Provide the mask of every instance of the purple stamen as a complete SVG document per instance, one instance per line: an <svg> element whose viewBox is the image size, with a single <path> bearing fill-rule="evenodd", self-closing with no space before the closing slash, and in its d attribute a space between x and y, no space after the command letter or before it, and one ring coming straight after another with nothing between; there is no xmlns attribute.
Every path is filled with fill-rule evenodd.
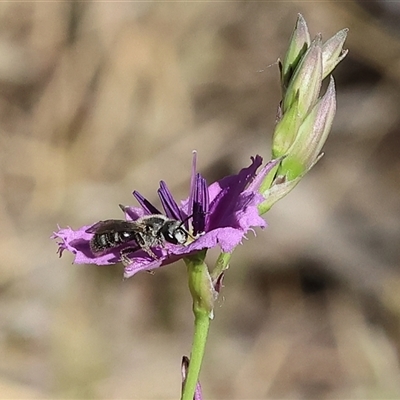
<svg viewBox="0 0 400 400"><path fill-rule="evenodd" d="M188 215L193 215L194 209L193 211L193 206L196 188L196 173L197 155L197 151L194 150L192 153L193 154L192 165L191 177L190 188L189 199L188 204L189 208L188 211Z"/></svg>
<svg viewBox="0 0 400 400"><path fill-rule="evenodd" d="M160 211L154 206L143 196L138 192L135 190L134 192L133 190L133 195L137 200L141 207L145 210L147 214L162 214L162 212Z"/></svg>
<svg viewBox="0 0 400 400"><path fill-rule="evenodd" d="M206 226L206 217L208 212L209 206L209 194L207 189L207 185L205 179L198 173L195 177L194 183L193 200L192 208L193 212L193 223L192 221L193 229L193 233L196 237L200 233L205 232Z"/></svg>
<svg viewBox="0 0 400 400"><path fill-rule="evenodd" d="M161 202L167 216L176 220L182 220L182 217L178 206L167 186L165 182L161 180L160 184L160 188L157 191Z"/></svg>

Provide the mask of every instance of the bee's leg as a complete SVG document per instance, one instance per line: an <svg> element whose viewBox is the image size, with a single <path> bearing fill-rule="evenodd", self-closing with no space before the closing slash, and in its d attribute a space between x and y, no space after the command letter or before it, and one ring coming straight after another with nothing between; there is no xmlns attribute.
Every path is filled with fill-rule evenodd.
<svg viewBox="0 0 400 400"><path fill-rule="evenodd" d="M144 251L151 257L155 260L157 260L160 258L148 247L144 247L138 246L136 247L128 247L124 249L121 250L120 255L120 260L124 266L128 266L132 263L132 259L129 256L129 254L139 250L143 250Z"/></svg>
<svg viewBox="0 0 400 400"><path fill-rule="evenodd" d="M129 257L128 255L140 249L139 245L135 247L129 247L125 248L120 251L120 260L124 266L126 266L130 265L132 261Z"/></svg>
<svg viewBox="0 0 400 400"><path fill-rule="evenodd" d="M152 237L150 236L145 232L136 232L135 235L135 240L138 245L139 248L144 251L151 257L155 260L158 260L159 258L151 249L152 246L157 245L157 241Z"/></svg>
<svg viewBox="0 0 400 400"><path fill-rule="evenodd" d="M162 242L158 243L158 246L162 248L166 253L166 258L168 258L172 255L171 254L168 244L167 246L165 242Z"/></svg>
<svg viewBox="0 0 400 400"><path fill-rule="evenodd" d="M169 247L165 245L165 243L164 243L160 245L162 246L161 247L166 251L166 257L168 258L170 257L170 253L168 248Z"/></svg>
<svg viewBox="0 0 400 400"><path fill-rule="evenodd" d="M143 252L144 251L151 257L155 260L158 260L159 258L151 249L150 247L142 247Z"/></svg>

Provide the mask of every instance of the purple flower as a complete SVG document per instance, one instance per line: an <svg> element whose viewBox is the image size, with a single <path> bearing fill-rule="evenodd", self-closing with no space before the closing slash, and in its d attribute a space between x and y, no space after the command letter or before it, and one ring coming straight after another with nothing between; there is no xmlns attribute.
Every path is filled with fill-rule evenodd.
<svg viewBox="0 0 400 400"><path fill-rule="evenodd" d="M273 162L267 164L260 172L255 180L257 169L262 165L262 159L259 155L253 158L250 166L241 170L237 175L228 176L208 186L205 180L196 170L196 156L194 153L192 172L190 196L179 205L174 199L166 184L162 181L158 190L158 194L166 216L172 220L180 221L179 227L188 234L188 243L182 244L173 244L166 240L146 251L133 240L127 236L129 241L120 241L120 245L106 248L100 253L94 252L91 243L94 235L92 229L98 225L84 226L77 230L69 228L60 229L51 237L62 240L58 243L60 257L65 249L75 254L75 263L81 264L88 263L103 265L115 264L123 259L125 267L124 277L130 277L140 271L145 270L149 271L177 260L194 252L219 246L223 252L232 252L235 247L240 244L248 231L253 227L265 227L266 223L259 215L257 207L264 199L258 192L259 183L262 179L273 166ZM164 214L135 190L133 194L141 207L122 207L127 221L139 221L147 216Z"/></svg>

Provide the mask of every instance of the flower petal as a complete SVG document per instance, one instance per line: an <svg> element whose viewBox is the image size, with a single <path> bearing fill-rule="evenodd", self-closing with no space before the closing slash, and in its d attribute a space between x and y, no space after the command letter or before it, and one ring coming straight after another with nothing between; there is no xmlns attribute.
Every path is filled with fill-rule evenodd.
<svg viewBox="0 0 400 400"><path fill-rule="evenodd" d="M132 263L127 266L125 266L124 271L124 278L129 278L141 271L150 271L155 269L161 266L162 262L162 260L154 260L148 257L135 257L132 261Z"/></svg>
<svg viewBox="0 0 400 400"><path fill-rule="evenodd" d="M242 169L238 174L229 176L222 179L210 185L208 189L209 193L210 202L212 202L222 189L229 188L233 191L229 194L233 195L235 193L240 193L245 190L246 186L253 180L256 175L256 171L262 164L262 157L258 155L254 159L252 156L252 164L248 167ZM234 188L234 192L232 189Z"/></svg>
<svg viewBox="0 0 400 400"><path fill-rule="evenodd" d="M244 225L238 221L238 212L242 213L246 211L247 207L255 207L264 200L254 191L244 190L255 177L256 170L261 165L262 161L261 157L257 156L249 167L242 169L238 175L234 175L223 179L210 186L210 199L214 194L214 198L211 202L207 230L211 230L218 226L231 226L236 227L240 226L244 229L246 229ZM219 194L217 192L219 186Z"/></svg>
<svg viewBox="0 0 400 400"><path fill-rule="evenodd" d="M60 256L64 250L68 250L76 256L74 262L78 264L86 264L109 265L119 262L120 254L120 250L108 252L107 254L97 255L93 254L90 248L90 240L93 235L85 231L92 226L84 226L75 231L69 227L62 229L54 233L52 237L60 239L62 241L58 243Z"/></svg>

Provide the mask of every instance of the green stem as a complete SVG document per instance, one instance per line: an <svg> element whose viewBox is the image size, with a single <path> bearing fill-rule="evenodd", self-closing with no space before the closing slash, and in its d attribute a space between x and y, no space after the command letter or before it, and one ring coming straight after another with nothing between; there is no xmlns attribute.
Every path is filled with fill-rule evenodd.
<svg viewBox="0 0 400 400"><path fill-rule="evenodd" d="M199 376L205 349L210 323L213 313L214 300L216 296L208 270L207 266L204 262L206 251L203 251L184 259L187 266L188 274L189 287L193 300L193 310L195 318L193 342L192 347L190 360L186 379L183 388L181 400L193 400Z"/></svg>
<svg viewBox="0 0 400 400"><path fill-rule="evenodd" d="M181 399L184 400L193 400L197 383L199 380L199 376L205 349L210 323L210 319L208 315L203 313L195 314L195 320L194 335L189 366L185 383Z"/></svg>

